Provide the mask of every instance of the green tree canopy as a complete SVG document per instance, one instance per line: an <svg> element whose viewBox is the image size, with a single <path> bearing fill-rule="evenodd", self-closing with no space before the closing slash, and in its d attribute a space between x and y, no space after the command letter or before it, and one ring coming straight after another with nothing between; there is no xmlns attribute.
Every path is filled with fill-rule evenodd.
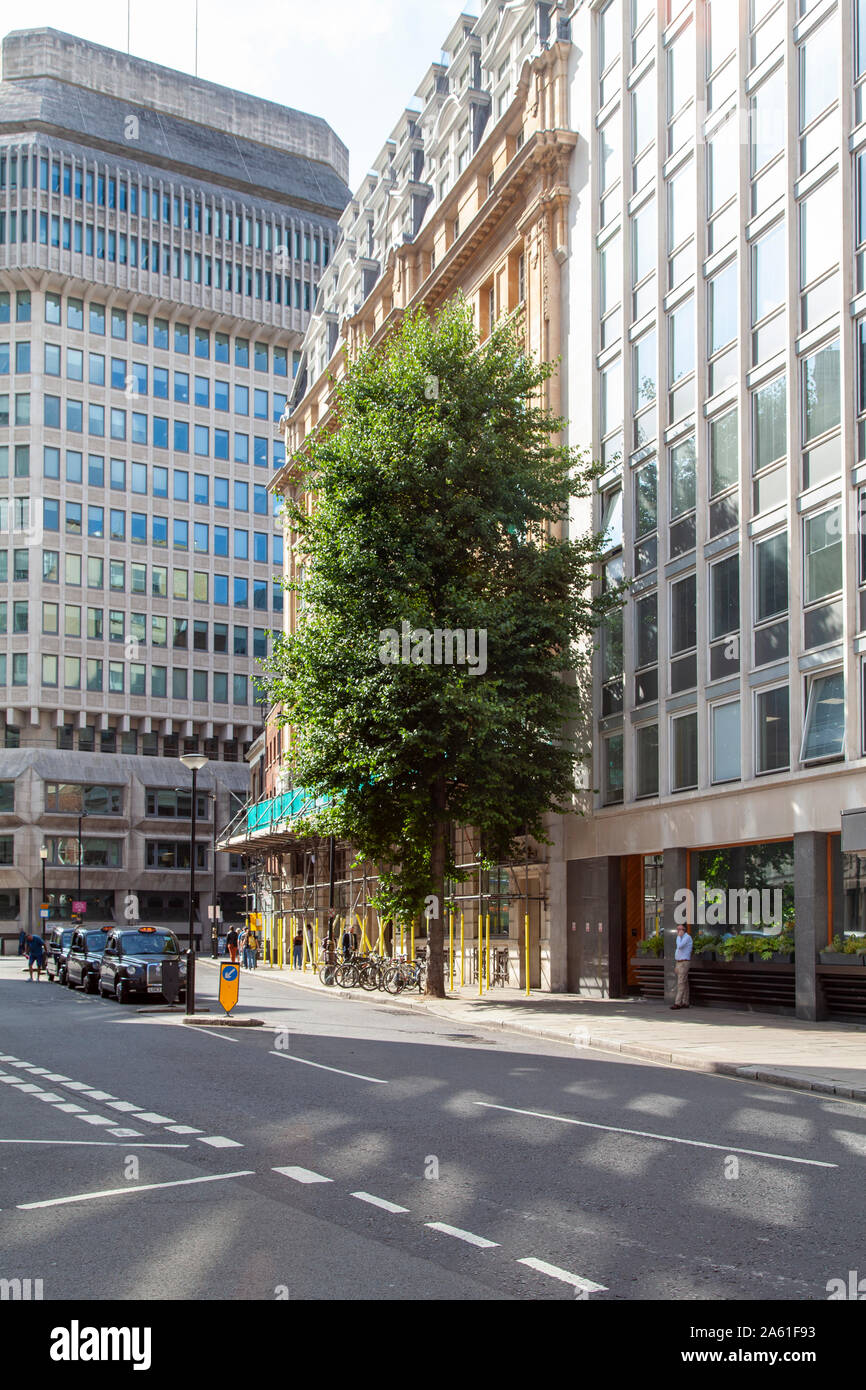
<svg viewBox="0 0 866 1390"><path fill-rule="evenodd" d="M380 871L378 910L397 916L418 914L432 896L428 993L444 993L442 956L445 880L453 875L447 830L450 822L478 827L488 859L509 858L523 830L542 839L544 814L572 806L577 762L584 752L579 732L588 637L620 596L591 592L601 537L590 533L562 539L572 498L587 496L597 469L577 451L552 442L565 426L540 403L555 367L526 357L520 325L503 321L481 344L468 303L458 297L432 318L423 310L406 315L384 343L361 353L335 388L332 420L310 437L296 460L297 494L286 501L293 543L303 560L296 631L277 638L266 671L269 694L292 729L291 770L295 782L329 803L316 817L315 829L347 837ZM465 633L467 662L444 662L461 654L447 634ZM308 511L303 496L311 492L317 501Z"/></svg>

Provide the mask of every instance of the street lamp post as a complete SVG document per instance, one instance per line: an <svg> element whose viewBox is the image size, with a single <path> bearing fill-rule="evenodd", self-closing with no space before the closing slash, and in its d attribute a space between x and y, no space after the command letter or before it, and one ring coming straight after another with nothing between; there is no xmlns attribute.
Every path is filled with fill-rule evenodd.
<svg viewBox="0 0 866 1390"><path fill-rule="evenodd" d="M197 754L188 754L181 757L182 764L192 772L192 795L190 845L190 892L188 932L189 939L187 959L186 1012L189 1016L195 1012L195 958L194 935L194 914L196 851L196 814L197 774L206 764L208 760L206 756Z"/></svg>
<svg viewBox="0 0 866 1390"><path fill-rule="evenodd" d="M82 865L82 821L83 817L79 814L78 821L78 835L77 850L78 848L77 858L78 862L77 867L77 882L78 902L81 903L81 887Z"/></svg>
<svg viewBox="0 0 866 1390"><path fill-rule="evenodd" d="M39 852L41 861L42 887L41 907L47 905L46 892L46 864L48 856L48 848L43 844L40 848ZM42 921L40 909L40 923Z"/></svg>
<svg viewBox="0 0 866 1390"><path fill-rule="evenodd" d="M218 959L218 936L219 930L217 896L217 852L218 814L218 794L216 788L212 794L213 802L213 845L212 849L213 859L212 871L213 875L213 888L212 895L213 905L212 938L212 959Z"/></svg>

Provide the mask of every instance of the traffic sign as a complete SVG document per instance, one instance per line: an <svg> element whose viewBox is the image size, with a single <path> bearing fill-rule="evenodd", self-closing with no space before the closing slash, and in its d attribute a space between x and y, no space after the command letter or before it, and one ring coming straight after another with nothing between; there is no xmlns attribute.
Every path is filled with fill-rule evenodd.
<svg viewBox="0 0 866 1390"><path fill-rule="evenodd" d="M228 1015L238 1002L240 968L234 963L226 962L221 965L220 971L219 1002Z"/></svg>
<svg viewBox="0 0 866 1390"><path fill-rule="evenodd" d="M40 909L40 917L43 921L49 918L49 909L46 907Z"/></svg>

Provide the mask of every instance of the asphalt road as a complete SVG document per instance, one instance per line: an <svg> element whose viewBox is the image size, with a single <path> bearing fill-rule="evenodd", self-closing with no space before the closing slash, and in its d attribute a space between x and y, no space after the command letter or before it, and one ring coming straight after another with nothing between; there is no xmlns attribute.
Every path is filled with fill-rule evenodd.
<svg viewBox="0 0 866 1390"><path fill-rule="evenodd" d="M262 1030L206 1030L184 1026L177 1015L152 1014L26 979L15 961L0 964L0 1277L42 1279L45 1299L177 1299L742 1300L826 1300L828 1281L866 1267L863 1194L866 1106L659 1066L478 1028L456 1033L448 1022L371 1003L315 995L244 974L241 997L268 1025ZM199 969L199 1002L214 1004L216 973L205 963Z"/></svg>

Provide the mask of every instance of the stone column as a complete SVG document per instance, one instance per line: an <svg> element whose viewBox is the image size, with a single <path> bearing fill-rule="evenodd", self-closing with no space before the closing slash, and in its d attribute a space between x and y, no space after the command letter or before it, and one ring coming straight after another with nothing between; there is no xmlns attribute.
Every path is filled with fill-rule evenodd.
<svg viewBox="0 0 866 1390"><path fill-rule="evenodd" d="M675 899L676 892L690 887L688 872L688 851L684 848L665 848L663 852L663 906L662 929L664 933L664 965L665 1003L672 1004L676 996L675 952L676 946L676 924L674 913L677 903Z"/></svg>
<svg viewBox="0 0 866 1390"><path fill-rule="evenodd" d="M795 1005L797 1018L813 1021L825 1018L826 1014L817 976L818 952L826 945L828 899L826 833L805 832L794 835L795 956Z"/></svg>

